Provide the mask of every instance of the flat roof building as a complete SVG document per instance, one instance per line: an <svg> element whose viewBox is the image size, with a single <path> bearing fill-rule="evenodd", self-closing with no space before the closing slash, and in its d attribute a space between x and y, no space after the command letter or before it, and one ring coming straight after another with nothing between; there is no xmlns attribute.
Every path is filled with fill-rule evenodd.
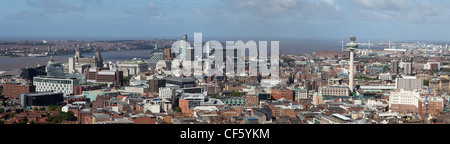
<svg viewBox="0 0 450 144"><path fill-rule="evenodd" d="M59 92L64 93L65 96L72 95L74 94L74 87L78 85L79 84L77 79L76 78L68 77L57 77L43 76L33 77L33 84L36 88L36 92Z"/></svg>
<svg viewBox="0 0 450 144"><path fill-rule="evenodd" d="M164 78L166 81L166 83L171 84L177 85L181 87L182 88L195 87L195 79L189 78L172 77L164 77Z"/></svg>
<svg viewBox="0 0 450 144"><path fill-rule="evenodd" d="M21 106L25 107L28 106L41 106L58 105L63 103L64 102L63 93L47 92L43 93L35 93L21 94L19 100L20 98L20 102Z"/></svg>

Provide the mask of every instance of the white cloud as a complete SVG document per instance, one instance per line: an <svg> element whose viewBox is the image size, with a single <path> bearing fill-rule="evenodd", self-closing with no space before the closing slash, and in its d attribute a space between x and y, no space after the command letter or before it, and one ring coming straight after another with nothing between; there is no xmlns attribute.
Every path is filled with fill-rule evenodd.
<svg viewBox="0 0 450 144"><path fill-rule="evenodd" d="M101 8L102 6L102 0L85 0L81 1L82 3L78 5L76 4L66 2L68 1L54 0L27 0L27 4L31 7L28 9L22 10L14 14L9 16L10 18L27 20L28 19L36 19L47 18L51 16L58 15L63 15L75 13L87 13L89 9L92 5L93 8Z"/></svg>
<svg viewBox="0 0 450 144"><path fill-rule="evenodd" d="M144 7L134 7L122 6L122 12L133 15L142 17L148 19L154 19L163 20L167 20L167 18L162 11L161 7L160 7L152 2L148 2Z"/></svg>
<svg viewBox="0 0 450 144"><path fill-rule="evenodd" d="M335 18L340 17L341 13L341 8L340 4L334 0L279 0L221 0L231 12L235 14L239 14L242 12L248 12L253 15L266 18L276 18L285 16L299 18Z"/></svg>
<svg viewBox="0 0 450 144"><path fill-rule="evenodd" d="M434 3L430 3L430 1L418 0L350 0L352 10L357 16L359 18L366 20L397 21L402 21L418 23L429 23L442 22L447 19L446 15L448 12L448 10L440 5L438 1L434 1Z"/></svg>

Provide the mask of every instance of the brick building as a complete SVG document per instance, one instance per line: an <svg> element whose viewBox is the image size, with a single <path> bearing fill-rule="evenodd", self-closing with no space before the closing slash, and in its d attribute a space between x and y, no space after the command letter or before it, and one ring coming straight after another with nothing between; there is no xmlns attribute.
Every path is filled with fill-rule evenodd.
<svg viewBox="0 0 450 144"><path fill-rule="evenodd" d="M443 108L443 101L438 99L433 98L429 98L428 101L428 113L429 115L438 116L440 115L440 111L441 113L444 109ZM420 116L424 118L426 117L426 106L424 102L425 101L419 101L417 111Z"/></svg>
<svg viewBox="0 0 450 144"><path fill-rule="evenodd" d="M306 80L310 81L314 78L319 79L321 79L321 74L310 74L298 73L300 74L296 74L296 76L295 76L297 80L297 81Z"/></svg>
<svg viewBox="0 0 450 144"><path fill-rule="evenodd" d="M167 48L165 49L164 50L164 60L173 60L175 57L175 53L172 53L172 49L171 48Z"/></svg>
<svg viewBox="0 0 450 144"><path fill-rule="evenodd" d="M276 100L283 98L287 100L289 100L293 101L294 99L294 95L293 90L284 89L276 88L277 89L272 89L271 92L271 96Z"/></svg>
<svg viewBox="0 0 450 144"><path fill-rule="evenodd" d="M389 99L389 107L392 112L399 112L419 114L423 119L425 117L426 109L425 101L427 94L428 96L428 91L426 90L409 90L399 89L401 90L397 90L391 91ZM433 92L429 95L428 102L428 112L430 115L439 116L440 114L443 110L444 99L435 95L437 95L435 91L431 91Z"/></svg>
<svg viewBox="0 0 450 144"><path fill-rule="evenodd" d="M92 119L90 120L92 120L91 124L96 124L97 122L110 121L111 119L110 115L103 113L93 113L92 115Z"/></svg>
<svg viewBox="0 0 450 144"><path fill-rule="evenodd" d="M123 71L118 71L104 70L104 68L89 68L91 69L86 69L86 77L88 82L108 83L112 83L116 85L122 85L123 75Z"/></svg>
<svg viewBox="0 0 450 144"><path fill-rule="evenodd" d="M269 107L272 111L272 116L275 117L279 117L277 118L285 116L290 117L295 117L297 114L294 110L284 105L269 105Z"/></svg>
<svg viewBox="0 0 450 144"><path fill-rule="evenodd" d="M189 104L189 100L183 99L179 99L179 107L180 107L182 112L185 113L191 113L194 112L190 109Z"/></svg>
<svg viewBox="0 0 450 144"><path fill-rule="evenodd" d="M35 86L31 85L23 84L4 84L3 87L3 93L6 99L7 98L13 98L18 99L20 94L30 93L35 92Z"/></svg>
<svg viewBox="0 0 450 144"><path fill-rule="evenodd" d="M89 98L79 97L70 97L66 99L66 103L68 104L72 104L73 102L80 101L90 102L90 99Z"/></svg>
<svg viewBox="0 0 450 144"><path fill-rule="evenodd" d="M259 97L256 95L245 95L247 96L243 96L243 97L246 101L245 107L258 107L259 105Z"/></svg>
<svg viewBox="0 0 450 144"><path fill-rule="evenodd" d="M155 116L151 115L140 114L138 115L134 115L130 117L132 121L136 122L134 123L137 124L156 124L156 122L157 118Z"/></svg>
<svg viewBox="0 0 450 144"><path fill-rule="evenodd" d="M74 86L74 95L81 95L83 91L85 91L98 90L102 88L101 86L97 85L82 85L78 86Z"/></svg>

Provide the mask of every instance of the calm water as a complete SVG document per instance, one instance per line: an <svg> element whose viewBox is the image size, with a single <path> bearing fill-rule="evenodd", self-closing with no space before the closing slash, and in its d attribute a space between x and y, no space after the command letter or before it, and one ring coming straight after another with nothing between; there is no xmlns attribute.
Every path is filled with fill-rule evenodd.
<svg viewBox="0 0 450 144"><path fill-rule="evenodd" d="M340 51L341 49L341 41L337 40L301 40L291 39L285 40L281 39L277 41L279 41L281 52L281 54L298 54L311 53L319 50ZM48 61L50 57L0 57L0 73L6 74L17 73L21 70L18 70L25 67L35 67L39 64L44 66ZM101 53L104 61L119 61L128 60L137 57L137 58L148 59L150 58L151 50L132 50L128 51L119 51L103 52ZM67 63L69 57L73 57L73 53L72 55L54 56L52 57L56 62L60 62ZM92 57L95 53L83 53L82 55L85 57ZM367 49L364 47L360 47L360 49ZM377 49L377 47L372 47L373 49ZM242 40L245 42L248 40ZM270 40L264 40L267 41L272 41ZM270 43L267 44L270 45Z"/></svg>
<svg viewBox="0 0 450 144"><path fill-rule="evenodd" d="M3 74L17 73L21 68L28 67L35 67L38 65L46 65L50 57L0 57L0 73L1 75L2 71L7 71ZM151 50L131 50L129 51L119 51L101 52L104 61L118 61L129 60L136 57L137 58L148 59L150 58ZM72 54L70 55L53 56L54 61L58 62L67 63L69 57L73 57L74 55ZM85 57L90 57L94 56L94 53L83 53L82 56Z"/></svg>

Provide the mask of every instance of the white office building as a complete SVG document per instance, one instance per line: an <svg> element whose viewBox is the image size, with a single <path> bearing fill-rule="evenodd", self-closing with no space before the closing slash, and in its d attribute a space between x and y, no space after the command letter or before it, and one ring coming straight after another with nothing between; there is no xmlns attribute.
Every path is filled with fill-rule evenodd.
<svg viewBox="0 0 450 144"><path fill-rule="evenodd" d="M168 98L173 98L171 97L175 96L175 91L174 87L163 87L159 88L159 97L163 99Z"/></svg>
<svg viewBox="0 0 450 144"><path fill-rule="evenodd" d="M155 98L153 99L146 99L142 102L144 107L144 110L142 111L146 112L151 111L149 112L155 113L168 112L168 110L172 108L172 106L171 102L165 99Z"/></svg>
<svg viewBox="0 0 450 144"><path fill-rule="evenodd" d="M403 76L403 78L397 78L396 81L395 88L398 89L421 89L423 85L423 79L419 78L417 78L414 76Z"/></svg>
<svg viewBox="0 0 450 144"><path fill-rule="evenodd" d="M54 77L43 76L39 77L34 77L33 80L33 84L36 88L36 92L57 92L64 93L64 96L72 95L74 92L74 86L76 86L78 85L78 81L76 78L58 77Z"/></svg>
<svg viewBox="0 0 450 144"><path fill-rule="evenodd" d="M350 95L350 91L348 87L349 86L341 85L335 85L333 86L325 86L319 87L318 92L324 96L348 96Z"/></svg>

